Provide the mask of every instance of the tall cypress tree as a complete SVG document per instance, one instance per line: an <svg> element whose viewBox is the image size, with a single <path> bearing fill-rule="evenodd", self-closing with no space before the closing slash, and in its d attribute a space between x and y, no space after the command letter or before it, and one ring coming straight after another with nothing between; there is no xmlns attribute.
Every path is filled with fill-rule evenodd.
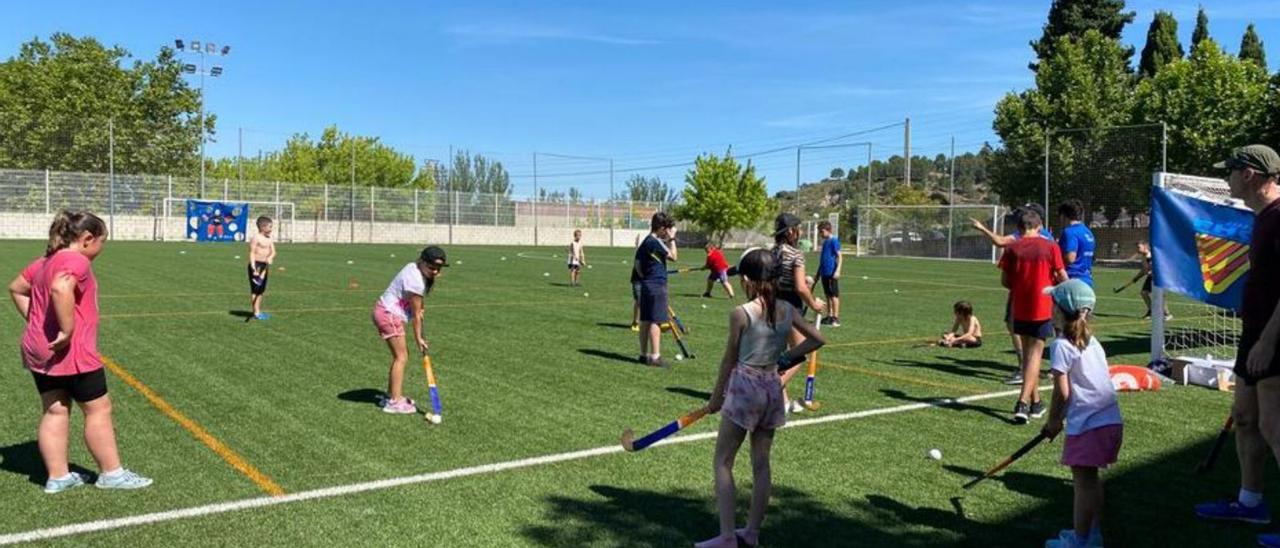
<svg viewBox="0 0 1280 548"><path fill-rule="evenodd" d="M1146 44L1142 52L1139 70L1139 74L1143 77L1153 76L1158 70L1170 62L1183 58L1185 53L1177 35L1177 21L1171 13L1163 11L1157 11L1148 31Z"/></svg>
<svg viewBox="0 0 1280 548"><path fill-rule="evenodd" d="M1262 42L1256 33L1254 24L1250 23L1247 28L1242 40L1239 52L1239 58L1243 60L1253 61L1265 70L1267 69L1267 64L1265 56L1265 50Z"/></svg>
<svg viewBox="0 0 1280 548"><path fill-rule="evenodd" d="M1063 36L1080 37L1088 30L1097 30L1105 37L1118 40L1125 26L1134 20L1136 14L1131 11L1125 12L1125 0L1054 0L1050 8L1047 21L1043 28L1043 33L1040 39L1030 44L1036 53L1037 61L1028 65L1033 71L1037 69L1039 61L1050 58L1053 54L1059 38ZM1126 61L1130 58L1135 50L1129 46L1125 51Z"/></svg>
<svg viewBox="0 0 1280 548"><path fill-rule="evenodd" d="M1196 26L1193 32L1191 42L1191 53L1195 52L1198 45L1204 40L1209 39L1208 18L1204 8L1201 6L1198 12Z"/></svg>

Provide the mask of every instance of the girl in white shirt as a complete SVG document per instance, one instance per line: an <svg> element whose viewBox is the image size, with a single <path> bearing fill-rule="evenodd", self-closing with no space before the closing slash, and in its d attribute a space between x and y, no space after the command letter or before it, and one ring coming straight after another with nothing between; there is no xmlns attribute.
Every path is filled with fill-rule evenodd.
<svg viewBox="0 0 1280 548"><path fill-rule="evenodd" d="M423 354L427 352L429 344L422 334L423 300L440 276L442 268L448 266L445 251L437 246L429 246L423 250L418 260L405 265L394 278L373 307L372 319L382 339L385 340L392 355L387 392L384 399L379 402L384 412L394 414L415 414L417 410L412 400L404 397L402 390L404 370L408 355L404 322L412 320L417 349Z"/></svg>
<svg viewBox="0 0 1280 548"><path fill-rule="evenodd" d="M1067 436L1063 446L1062 464L1071 467L1074 487L1074 528L1061 531L1058 537L1047 542L1045 547L1103 546L1100 525L1104 494L1098 470L1116 462L1123 438L1123 422L1104 350L1088 327L1088 318L1096 303L1096 295L1088 285L1079 280L1073 279L1046 290L1054 299L1054 324L1060 333L1051 346L1051 362L1054 390L1050 415L1041 432L1051 440L1065 429Z"/></svg>

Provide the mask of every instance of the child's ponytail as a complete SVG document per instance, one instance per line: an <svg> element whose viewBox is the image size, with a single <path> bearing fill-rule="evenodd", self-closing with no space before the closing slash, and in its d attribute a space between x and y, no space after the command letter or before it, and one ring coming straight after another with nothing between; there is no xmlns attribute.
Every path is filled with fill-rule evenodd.
<svg viewBox="0 0 1280 548"><path fill-rule="evenodd" d="M754 287L756 291L756 296L762 300L766 320L772 329L775 325L775 319L777 307L776 300L778 289L778 281L782 273L779 267L780 261L776 258L777 248L771 252L763 249L753 250L747 253L740 262L738 270Z"/></svg>
<svg viewBox="0 0 1280 548"><path fill-rule="evenodd" d="M44 256L49 257L59 251L68 247L82 234L87 232L96 237L103 237L106 233L106 224L101 218L87 211L78 211L74 213L66 210L62 210L57 213L49 229L49 237Z"/></svg>
<svg viewBox="0 0 1280 548"><path fill-rule="evenodd" d="M1080 350L1084 350L1088 345L1092 337L1091 331L1088 325L1088 317L1090 310L1086 308L1081 310L1076 315L1071 315L1063 314L1066 316L1063 328L1063 337Z"/></svg>

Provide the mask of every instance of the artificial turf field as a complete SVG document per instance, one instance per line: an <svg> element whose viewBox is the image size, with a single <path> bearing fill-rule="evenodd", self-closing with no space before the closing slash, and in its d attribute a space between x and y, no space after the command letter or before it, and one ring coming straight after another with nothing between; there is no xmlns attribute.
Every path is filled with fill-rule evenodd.
<svg viewBox="0 0 1280 548"><path fill-rule="evenodd" d="M681 546L716 534L709 436L629 454L614 450L625 426L645 433L702 404L712 384L723 349L730 300L699 298L705 279L699 273L672 276L672 305L691 332L687 342L697 357L664 370L638 366L636 334L630 331L629 249L588 248L582 288L568 287L561 248L448 247L451 266L426 301L426 330L444 403L444 424L379 412L373 401L385 386L389 354L369 319L373 300L419 248L387 245L281 245L265 303L270 321L248 323L243 246L112 242L94 264L101 290L100 350L116 366L108 376L124 464L157 480L154 486L138 492L103 492L88 487L52 496L40 492L45 474L34 443L39 401L15 348L22 327L16 312L0 314L7 350L0 353L0 541L23 540L14 533L94 522L103 529L45 540L50 544L151 546L212 545ZM1013 370L1013 356L1000 324L1005 296L991 264L903 259L847 259L844 270L842 328L827 328L816 392L823 409L789 417L794 426L779 433L773 451L774 494L760 541L769 546L1038 546L1071 523L1070 471L1057 464L1062 442L1042 446L999 476L963 493L959 486L1036 434L1040 421L1017 427L1007 422L1014 398L1000 381ZM1249 546L1260 528L1197 522L1190 511L1194 502L1233 494L1239 482L1231 446L1208 476L1193 475L1229 408L1229 395L1194 386L1120 396L1127 434L1119 464L1108 471L1105 535L1108 546ZM1096 329L1113 363L1146 364L1149 323L1138 319L1144 305L1134 290L1118 295L1101 290ZM952 350L921 346L950 325L952 301L973 301L987 336L982 349ZM7 279L43 250L43 241L0 241L0 271ZM409 360L406 392L426 406L426 383L417 359ZM71 444L73 464L95 470L78 434L82 416L75 414ZM745 515L751 469L744 449L737 468L741 514ZM188 514L160 514L154 524L99 521L192 508ZM1114 288L1133 273L1102 270L1097 287ZM687 430L693 434L713 432L719 419L711 416ZM702 251L682 250L683 264L701 264ZM1174 302L1173 313L1183 319L1200 307ZM966 396L974 399L943 407L918 404ZM222 513L210 504L251 500ZM677 347L667 334L662 353L673 357ZM270 505L275 489L294 497ZM925 457L931 447L943 451L941 462ZM413 477L395 485L368 482ZM179 414L203 441L174 419Z"/></svg>

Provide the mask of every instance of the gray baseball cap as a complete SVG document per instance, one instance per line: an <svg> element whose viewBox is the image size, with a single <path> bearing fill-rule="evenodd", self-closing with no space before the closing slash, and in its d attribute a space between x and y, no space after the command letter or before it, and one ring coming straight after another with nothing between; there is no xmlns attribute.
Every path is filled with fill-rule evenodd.
<svg viewBox="0 0 1280 548"><path fill-rule="evenodd" d="M1255 144L1234 149L1224 161L1214 164L1214 168L1232 170L1250 168L1266 175L1280 174L1280 157L1275 150L1268 146L1260 144Z"/></svg>

